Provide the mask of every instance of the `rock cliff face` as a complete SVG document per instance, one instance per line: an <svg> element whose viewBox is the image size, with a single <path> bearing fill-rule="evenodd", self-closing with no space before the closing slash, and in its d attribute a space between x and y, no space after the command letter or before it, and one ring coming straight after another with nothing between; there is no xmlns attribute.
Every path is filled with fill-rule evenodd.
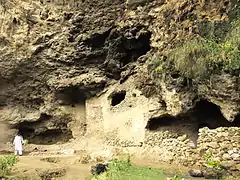
<svg viewBox="0 0 240 180"><path fill-rule="evenodd" d="M228 22L234 18L239 8L239 1L217 0L209 2L202 0L193 1L189 0L150 1L138 0L130 0L126 2L115 0L85 0L57 1L53 0L31 1L0 1L0 121L9 124L12 129L20 130L33 144L53 144L60 141L65 142L70 139L95 136L100 138L103 144L130 147L150 147L154 157L166 146L174 148L174 142L186 142L183 146L195 147L201 142L197 141L199 128L207 127L215 129L222 126L227 127L223 131L228 131L228 127L232 128L231 133L239 131L240 96L239 81L239 68L233 72L225 71L218 71L201 80L186 77L171 69L165 68L159 73L154 65L155 60L168 61L167 55L175 46L193 38L205 37L211 30L219 39L224 38L229 30ZM177 155L174 150L169 150L170 154L162 154L161 159L174 159ZM235 134L234 148L239 147L239 134ZM181 131L174 129L174 125L184 127ZM197 151L191 152L192 157L199 155ZM184 154L182 158L187 158L190 154ZM151 148L152 146L161 148ZM156 137L153 132L158 134Z"/></svg>

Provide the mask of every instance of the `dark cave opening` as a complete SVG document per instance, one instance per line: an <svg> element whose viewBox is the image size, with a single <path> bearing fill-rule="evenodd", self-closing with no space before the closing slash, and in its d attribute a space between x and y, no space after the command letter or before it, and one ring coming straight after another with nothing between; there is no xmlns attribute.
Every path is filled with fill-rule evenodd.
<svg viewBox="0 0 240 180"><path fill-rule="evenodd" d="M140 57L146 54L151 50L151 45L150 41L152 34L150 31L146 30L148 28L140 26L139 26L137 27L136 27L124 30L124 32L113 29L109 35L109 36L106 41L105 46L107 50L106 56L104 64L104 68L106 69L106 73L107 77L112 78L118 80L121 78L121 72L127 69L130 62L136 62L139 58Z"/></svg>
<svg viewBox="0 0 240 180"><path fill-rule="evenodd" d="M200 100L196 102L195 106L187 112L183 114L179 115L175 117L170 115L166 115L149 119L149 120L145 128L150 131L155 131L162 127L171 126L177 126L180 124L184 125L185 124L189 125L190 123L193 126L197 133L200 128L207 127L210 129L215 129L219 127L239 127L240 125L240 114L236 116L235 120L232 122L227 121L227 120L223 115L221 112L220 107L213 103L205 99L200 99Z"/></svg>
<svg viewBox="0 0 240 180"><path fill-rule="evenodd" d="M204 99L202 99L198 101L195 106L192 110L192 112L191 116L193 116L196 120L198 122L198 126L199 128L203 127L207 127L211 129L215 129L219 127L229 127L232 125L231 122L227 121L223 115L221 111L219 106Z"/></svg>
<svg viewBox="0 0 240 180"><path fill-rule="evenodd" d="M26 139L32 144L45 145L49 145L61 142L61 143L69 141L69 139L73 138L72 133L70 130L66 129L59 129L45 130L39 133L37 133L35 128L33 127L27 127L19 126L21 127L17 128L19 132L20 132L24 139Z"/></svg>
<svg viewBox="0 0 240 180"><path fill-rule="evenodd" d="M121 62L121 67L123 67L129 63L133 61L135 61L141 56L147 53L151 49L150 44L151 33L150 32L146 32L148 33L142 34L137 38L138 39L132 38L129 39L125 38L123 40L123 46L125 50L126 54L126 56L122 57Z"/></svg>
<svg viewBox="0 0 240 180"><path fill-rule="evenodd" d="M176 138L187 135L188 139L194 144L194 147L197 147L197 142L199 135L199 129L206 127L210 129L215 129L219 127L240 127L240 114L236 116L234 121L230 122L225 118L221 112L220 107L212 103L205 99L201 99L197 101L194 107L185 113L177 116L172 116L168 114L158 117L150 118L145 128L149 136L155 136L155 134L151 134L151 132L156 133L156 132L163 133L167 132L169 138Z"/></svg>
<svg viewBox="0 0 240 180"><path fill-rule="evenodd" d="M60 91L56 94L56 97L59 102L59 104L64 105L69 105L73 107L75 107L76 104L81 104L85 105L86 100L86 96L85 93L84 93L77 87L70 87L65 89L64 89Z"/></svg>
<svg viewBox="0 0 240 180"><path fill-rule="evenodd" d="M39 119L36 121L30 122L32 121L24 121L18 124L11 128L18 129L19 132L25 137L31 137L35 132L35 128L38 128L43 123L46 121L50 120L52 117L52 116L45 113L41 113Z"/></svg>
<svg viewBox="0 0 240 180"><path fill-rule="evenodd" d="M113 92L110 97L111 97L111 105L114 106L115 106L119 104L124 100L126 95L126 91L123 90L118 92Z"/></svg>
<svg viewBox="0 0 240 180"><path fill-rule="evenodd" d="M52 129L50 130L46 130L46 131L35 135L30 138L29 141L30 143L42 145L50 145L55 144L61 142L59 143L64 143L69 141L73 136L71 131L67 129Z"/></svg>
<svg viewBox="0 0 240 180"><path fill-rule="evenodd" d="M52 116L45 113L41 113L40 116L39 121L44 120L48 120L52 118Z"/></svg>
<svg viewBox="0 0 240 180"><path fill-rule="evenodd" d="M164 115L159 117L150 118L145 128L148 130L153 131L157 130L159 127L164 126L170 126L176 119L176 118L172 116L167 114L168 115Z"/></svg>
<svg viewBox="0 0 240 180"><path fill-rule="evenodd" d="M235 118L233 122L232 121L233 126L238 127L240 127L240 112Z"/></svg>
<svg viewBox="0 0 240 180"><path fill-rule="evenodd" d="M111 29L101 34L97 33L92 35L91 38L86 41L86 43L90 46L94 48L99 48L103 47L105 42L111 31Z"/></svg>
<svg viewBox="0 0 240 180"><path fill-rule="evenodd" d="M27 138L27 139L31 137L32 135L33 133L34 135L35 129L31 127L25 127L19 126L21 127L17 128L19 133L25 138Z"/></svg>
<svg viewBox="0 0 240 180"><path fill-rule="evenodd" d="M30 122L32 121L24 121L10 128L15 129L22 135L24 139L28 139L29 143L36 144L48 145L57 143L58 142L66 142L73 137L72 134L71 130L67 129L67 124L65 123L58 123L53 125L59 129L48 129L48 122L50 122L52 118L52 116L45 113L42 113L39 118L38 121Z"/></svg>

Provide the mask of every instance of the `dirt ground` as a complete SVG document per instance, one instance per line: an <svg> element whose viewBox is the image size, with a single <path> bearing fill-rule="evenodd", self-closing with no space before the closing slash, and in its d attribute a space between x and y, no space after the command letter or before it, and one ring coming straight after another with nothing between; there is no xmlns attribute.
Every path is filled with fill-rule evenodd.
<svg viewBox="0 0 240 180"><path fill-rule="evenodd" d="M76 179L80 180L84 180L90 176L91 175L89 169L90 171L91 164L82 164L77 156L69 156L65 157L55 156L48 157L36 156L21 156L23 157L19 157L19 161L18 162L14 167L12 171L10 176L17 180L17 179L32 180L44 179L45 180L55 179L60 180L72 180Z"/></svg>
<svg viewBox="0 0 240 180"><path fill-rule="evenodd" d="M41 180L39 179L48 180L84 180L88 179L91 175L90 173L90 169L92 165L97 163L90 163L86 161L84 162L81 157L75 155L70 156L25 156L19 157L19 161L14 167L11 173L10 177L17 180ZM171 167L167 164L161 163L158 164L149 162L144 160L137 159L133 161L134 164L148 166L165 169L169 173L175 173L179 171L180 167ZM181 166L181 171L184 172L185 168L184 170Z"/></svg>

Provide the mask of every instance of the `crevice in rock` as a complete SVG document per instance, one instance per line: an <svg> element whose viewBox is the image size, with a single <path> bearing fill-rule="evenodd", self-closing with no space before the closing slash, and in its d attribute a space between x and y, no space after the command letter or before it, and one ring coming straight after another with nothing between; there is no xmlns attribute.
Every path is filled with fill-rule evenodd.
<svg viewBox="0 0 240 180"><path fill-rule="evenodd" d="M220 107L204 99L202 99L198 101L193 109L189 116L193 117L197 121L199 128L206 127L213 129L220 127L229 127L233 125L233 124L228 121L225 118L221 112Z"/></svg>
<svg viewBox="0 0 240 180"><path fill-rule="evenodd" d="M111 30L111 29L101 34L97 33L92 35L91 38L86 41L87 44L91 47L95 48L99 48L103 47L106 40L109 35L109 34Z"/></svg>
<svg viewBox="0 0 240 180"><path fill-rule="evenodd" d="M45 113L41 113L40 116L39 120L41 121L42 120L48 120L52 118L52 116Z"/></svg>
<svg viewBox="0 0 240 180"><path fill-rule="evenodd" d="M15 127L21 133L24 138L24 139L28 139L29 143L47 145L54 144L58 142L66 142L73 137L72 134L71 130L67 129L48 129L45 127L39 128L29 123L22 123L22 124ZM38 132L39 131L41 132Z"/></svg>
<svg viewBox="0 0 240 180"><path fill-rule="evenodd" d="M121 71L125 70L127 65L132 62L135 62L141 56L146 54L151 49L150 44L151 32L149 31L142 32L140 31L144 29L144 27L137 27L133 29L126 30L126 32L124 35L120 32L116 30L111 32L107 41L108 45L108 50L105 62L104 63L105 67L107 71L107 76L112 78L119 79Z"/></svg>
<svg viewBox="0 0 240 180"><path fill-rule="evenodd" d="M149 31L148 33L142 34L137 38L129 38L131 39L125 38L123 40L123 45L126 51L126 56L121 59L121 67L123 67L129 63L133 61L135 61L141 56L145 54L151 49L150 44L151 33Z"/></svg>
<svg viewBox="0 0 240 180"><path fill-rule="evenodd" d="M115 106L119 104L124 100L126 95L126 91L124 90L118 92L114 92L110 95L111 101L111 106Z"/></svg>

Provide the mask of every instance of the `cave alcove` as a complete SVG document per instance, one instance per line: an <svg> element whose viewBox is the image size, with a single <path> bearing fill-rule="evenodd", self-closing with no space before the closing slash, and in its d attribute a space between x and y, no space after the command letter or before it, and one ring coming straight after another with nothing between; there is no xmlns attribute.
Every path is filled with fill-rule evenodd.
<svg viewBox="0 0 240 180"><path fill-rule="evenodd" d="M126 91L124 90L120 90L122 91L114 92L110 95L111 102L111 106L115 106L119 104L124 100L126 95Z"/></svg>

